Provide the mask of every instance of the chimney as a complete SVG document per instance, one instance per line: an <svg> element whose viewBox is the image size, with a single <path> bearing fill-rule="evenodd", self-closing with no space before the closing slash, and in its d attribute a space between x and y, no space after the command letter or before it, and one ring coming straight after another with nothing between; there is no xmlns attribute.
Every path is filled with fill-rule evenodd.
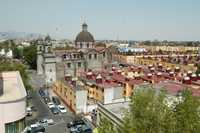
<svg viewBox="0 0 200 133"><path fill-rule="evenodd" d="M71 77L72 78L70 74L66 74L65 77L66 82L67 81L71 81Z"/></svg>
<svg viewBox="0 0 200 133"><path fill-rule="evenodd" d="M188 71L187 74L188 77L191 77L192 75L192 71Z"/></svg>
<svg viewBox="0 0 200 133"><path fill-rule="evenodd" d="M150 70L152 73L156 70L155 69L154 67L151 67Z"/></svg>
<svg viewBox="0 0 200 133"><path fill-rule="evenodd" d="M148 66L149 69L153 67L153 65L151 64L149 65Z"/></svg>
<svg viewBox="0 0 200 133"><path fill-rule="evenodd" d="M197 76L194 72L191 76L191 80L193 81L197 81L198 79L197 80Z"/></svg>
<svg viewBox="0 0 200 133"><path fill-rule="evenodd" d="M198 75L198 80L200 80L200 72Z"/></svg>
<svg viewBox="0 0 200 133"><path fill-rule="evenodd" d="M120 75L122 71L121 70L117 70L117 74L119 74Z"/></svg>
<svg viewBox="0 0 200 133"><path fill-rule="evenodd" d="M168 66L166 72L168 72L168 74L171 70L170 66L169 68Z"/></svg>
<svg viewBox="0 0 200 133"><path fill-rule="evenodd" d="M158 65L158 69L161 70L162 70L162 64L160 62Z"/></svg>
<svg viewBox="0 0 200 133"><path fill-rule="evenodd" d="M142 71L142 67L140 65L138 68L138 72L141 72Z"/></svg>
<svg viewBox="0 0 200 133"><path fill-rule="evenodd" d="M78 79L75 77L76 78L72 78L72 80L71 84L74 86L76 86L76 83Z"/></svg>
<svg viewBox="0 0 200 133"><path fill-rule="evenodd" d="M111 78L109 77L107 77L106 80L107 83L111 83Z"/></svg>
<svg viewBox="0 0 200 133"><path fill-rule="evenodd" d="M169 72L169 76L174 77L174 73L175 72L171 71Z"/></svg>
<svg viewBox="0 0 200 133"><path fill-rule="evenodd" d="M152 74L150 73L148 73L147 76L150 80L152 78Z"/></svg>
<svg viewBox="0 0 200 133"><path fill-rule="evenodd" d="M176 67L175 70L175 72L180 72L180 67Z"/></svg>
<svg viewBox="0 0 200 133"><path fill-rule="evenodd" d="M161 78L162 74L161 72L158 72L157 75L158 78Z"/></svg>
<svg viewBox="0 0 200 133"><path fill-rule="evenodd" d="M3 95L3 78L1 73L0 76L0 96Z"/></svg>
<svg viewBox="0 0 200 133"><path fill-rule="evenodd" d="M97 84L101 84L102 82L102 76L99 74L96 78L96 82Z"/></svg>
<svg viewBox="0 0 200 133"><path fill-rule="evenodd" d="M91 72L87 72L86 76L88 80L89 79L93 79L92 78L93 73Z"/></svg>
<svg viewBox="0 0 200 133"><path fill-rule="evenodd" d="M190 77L184 77L183 82L183 83L187 84L191 84L191 82Z"/></svg>
<svg viewBox="0 0 200 133"><path fill-rule="evenodd" d="M135 74L135 79L138 80L140 79L140 75L139 74Z"/></svg>
<svg viewBox="0 0 200 133"><path fill-rule="evenodd" d="M113 65L112 70L113 71L117 70L116 69Z"/></svg>

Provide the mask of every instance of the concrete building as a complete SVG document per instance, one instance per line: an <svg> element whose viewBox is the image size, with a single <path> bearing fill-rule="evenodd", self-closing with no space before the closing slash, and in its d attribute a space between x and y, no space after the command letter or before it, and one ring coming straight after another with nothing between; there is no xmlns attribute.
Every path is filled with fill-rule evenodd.
<svg viewBox="0 0 200 133"><path fill-rule="evenodd" d="M56 81L56 59L55 54L52 50L52 46L51 39L48 35L44 40L40 40L38 41L37 54L37 74L40 75L44 75L45 77L46 86L47 85L52 85L50 84Z"/></svg>
<svg viewBox="0 0 200 133"><path fill-rule="evenodd" d="M24 130L25 126L26 106L26 91L23 84L21 77L19 72L4 72L0 74L0 133L20 133Z"/></svg>
<svg viewBox="0 0 200 133"><path fill-rule="evenodd" d="M97 102L101 102L105 104L110 103L111 103L117 99L123 99L123 86L113 81L111 76L107 75L105 75L109 73L100 72L96 73L91 71L83 75L81 75L81 78L85 85L88 92L88 99L93 100Z"/></svg>
<svg viewBox="0 0 200 133"><path fill-rule="evenodd" d="M87 27L88 27L86 23L85 22L82 26L82 30L76 37L73 48L72 48L68 50L52 50L52 45L50 37L46 37L43 41L43 38L39 43L37 50L37 73L40 75L45 75L47 85L48 84L50 84L65 77L65 75L69 74L76 77L77 76L82 72L90 69L95 70L100 70L109 62L109 58L108 49L104 46L96 46L96 44L94 38L90 32L88 32Z"/></svg>
<svg viewBox="0 0 200 133"><path fill-rule="evenodd" d="M73 112L77 114L82 113L86 113L87 109L87 90L85 88L84 84L77 80L79 79L75 78L68 77L68 78L62 81L57 81L53 86L53 90L64 102Z"/></svg>
<svg viewBox="0 0 200 133"><path fill-rule="evenodd" d="M114 103L106 104L98 103L97 112L97 126L99 125L101 120L103 119L107 119L108 120L113 124L116 129L120 130L120 128L123 124L123 120L125 109L126 111L129 107L129 103L131 102L116 102L118 103Z"/></svg>

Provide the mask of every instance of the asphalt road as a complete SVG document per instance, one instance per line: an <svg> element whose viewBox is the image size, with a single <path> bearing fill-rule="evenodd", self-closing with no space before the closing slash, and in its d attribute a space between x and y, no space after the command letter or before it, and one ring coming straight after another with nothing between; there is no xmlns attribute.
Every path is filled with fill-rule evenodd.
<svg viewBox="0 0 200 133"><path fill-rule="evenodd" d="M66 124L72 121L73 121L74 117L73 113L70 112L68 108L66 113L56 115L52 114L48 107L44 102L42 98L39 94L38 91L43 81L42 82L41 76L39 77L38 78L35 72L30 75L30 82L34 87L34 91L30 94L32 95L32 99L29 100L30 105L34 106L37 110L36 113L35 111L31 117L27 117L26 122L28 126L44 118L54 119L55 124L47 127L45 127L46 131L45 133L69 133L69 129L68 131Z"/></svg>

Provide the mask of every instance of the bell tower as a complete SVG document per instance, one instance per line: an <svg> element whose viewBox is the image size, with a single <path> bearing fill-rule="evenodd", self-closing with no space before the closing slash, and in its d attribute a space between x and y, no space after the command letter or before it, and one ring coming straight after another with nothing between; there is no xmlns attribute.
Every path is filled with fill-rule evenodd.
<svg viewBox="0 0 200 133"><path fill-rule="evenodd" d="M37 44L37 74L40 75L44 74L43 65L42 66L43 63L43 59L44 61L43 57L44 47L43 40L42 39L38 39Z"/></svg>

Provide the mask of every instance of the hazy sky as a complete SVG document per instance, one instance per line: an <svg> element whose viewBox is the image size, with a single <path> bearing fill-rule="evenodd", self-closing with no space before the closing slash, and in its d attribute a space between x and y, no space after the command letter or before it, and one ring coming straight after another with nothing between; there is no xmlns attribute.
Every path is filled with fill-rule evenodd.
<svg viewBox="0 0 200 133"><path fill-rule="evenodd" d="M152 40L156 39L163 40L200 40L200 0L0 0L0 31L7 31L30 32L46 34L69 39L74 39L76 35L81 29L81 25L84 20L82 19L85 17L90 32L94 35L95 39L118 39L145 40Z"/></svg>

